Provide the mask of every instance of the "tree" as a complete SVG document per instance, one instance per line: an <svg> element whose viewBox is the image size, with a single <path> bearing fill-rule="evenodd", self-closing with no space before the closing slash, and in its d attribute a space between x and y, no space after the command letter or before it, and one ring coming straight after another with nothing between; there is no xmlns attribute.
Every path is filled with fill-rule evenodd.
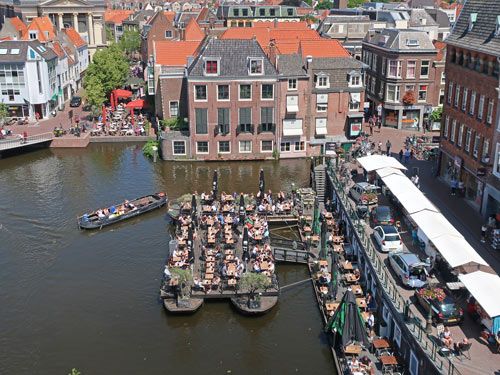
<svg viewBox="0 0 500 375"><path fill-rule="evenodd" d="M429 118L430 120L434 122L438 122L441 121L443 108L441 107L439 107L439 108L432 112Z"/></svg>
<svg viewBox="0 0 500 375"><path fill-rule="evenodd" d="M95 113L99 112L104 102L111 92L113 90L123 85L129 73L129 64L121 51L115 43L107 48L97 51L94 55L92 63L88 66L84 80L85 96L91 106L91 110Z"/></svg>
<svg viewBox="0 0 500 375"><path fill-rule="evenodd" d="M81 374L77 369L73 368L71 372L72 373L67 374L70 375L81 375Z"/></svg>
<svg viewBox="0 0 500 375"><path fill-rule="evenodd" d="M106 40L111 43L114 43L115 41L115 39L113 31L110 26L106 26Z"/></svg>
<svg viewBox="0 0 500 375"><path fill-rule="evenodd" d="M327 0L320 0L316 6L316 9L322 10L326 9L330 9L333 8L333 4L331 1Z"/></svg>
<svg viewBox="0 0 500 375"><path fill-rule="evenodd" d="M306 14L308 15L305 15L301 17L301 21L305 21L309 20L313 22L314 23L315 23L319 20L317 18L310 14Z"/></svg>
<svg viewBox="0 0 500 375"><path fill-rule="evenodd" d="M412 90L410 90L406 92L402 99L403 103L407 105L414 105L416 102L416 95L414 91Z"/></svg>
<svg viewBox="0 0 500 375"><path fill-rule="evenodd" d="M122 35L118 43L121 50L127 53L132 53L136 52L140 49L141 45L141 36L139 32L134 30L125 30Z"/></svg>
<svg viewBox="0 0 500 375"><path fill-rule="evenodd" d="M249 293L248 298L249 300L253 299L256 291L258 290L262 290L268 287L269 285L268 277L264 274L260 273L246 272L241 277L239 283L240 289L245 290Z"/></svg>
<svg viewBox="0 0 500 375"><path fill-rule="evenodd" d="M8 108L10 107L4 103L0 103L0 122L3 123L5 122L5 118L9 115Z"/></svg>
<svg viewBox="0 0 500 375"><path fill-rule="evenodd" d="M364 4L364 0L349 0L347 6L349 8L356 8L362 6Z"/></svg>
<svg viewBox="0 0 500 375"><path fill-rule="evenodd" d="M193 280L192 275L190 269L175 268L171 268L170 270L172 278L178 280L178 287L179 293L181 298L188 298L190 295L191 286L193 285Z"/></svg>

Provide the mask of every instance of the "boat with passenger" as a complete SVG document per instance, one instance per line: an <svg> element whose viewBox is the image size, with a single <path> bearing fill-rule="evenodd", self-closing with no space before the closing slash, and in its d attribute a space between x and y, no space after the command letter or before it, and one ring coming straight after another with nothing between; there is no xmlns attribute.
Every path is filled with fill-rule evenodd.
<svg viewBox="0 0 500 375"><path fill-rule="evenodd" d="M90 213L84 214L78 217L78 225L80 229L95 229L122 221L145 213L160 207L166 204L168 199L166 193L158 193L144 196L130 201L126 200L121 204L117 205L113 205L108 208L99 209Z"/></svg>

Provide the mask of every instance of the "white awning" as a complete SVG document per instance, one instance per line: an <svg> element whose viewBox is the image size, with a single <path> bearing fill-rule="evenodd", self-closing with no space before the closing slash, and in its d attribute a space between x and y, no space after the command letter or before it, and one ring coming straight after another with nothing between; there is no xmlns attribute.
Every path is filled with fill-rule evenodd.
<svg viewBox="0 0 500 375"><path fill-rule="evenodd" d="M401 170L405 170L408 169L395 159L396 158L380 155L371 155L367 156L356 159L366 171L369 172L380 169L384 168L389 167Z"/></svg>
<svg viewBox="0 0 500 375"><path fill-rule="evenodd" d="M317 118L316 121L316 135L326 135L327 133L327 119L325 118Z"/></svg>
<svg viewBox="0 0 500 375"><path fill-rule="evenodd" d="M477 271L463 275L459 275L459 280L464 284L466 288L472 295L488 315L491 319L500 315L500 299L495 297L496 293L500 290L500 277L486 272Z"/></svg>
<svg viewBox="0 0 500 375"><path fill-rule="evenodd" d="M361 94L359 93L350 93L350 99L351 103L360 103L361 99Z"/></svg>
<svg viewBox="0 0 500 375"><path fill-rule="evenodd" d="M283 122L283 136L301 136L303 135L302 124L302 119L284 119Z"/></svg>
<svg viewBox="0 0 500 375"><path fill-rule="evenodd" d="M381 179L382 178L383 178L393 174L404 175L399 169L397 169L390 167L384 167L386 168L379 169L378 168L377 173Z"/></svg>
<svg viewBox="0 0 500 375"><path fill-rule="evenodd" d="M481 265L488 266L488 264L474 249L464 238L457 237L455 236L445 235L433 239L432 242L441 255L445 258L448 264L453 268L463 265L473 263Z"/></svg>
<svg viewBox="0 0 500 375"><path fill-rule="evenodd" d="M447 219L440 213L427 210L423 210L416 213L410 215L411 218L416 224L423 232L428 239L432 241L437 238L441 236L447 235L456 237L463 238L461 234L455 229L453 225L449 223Z"/></svg>
<svg viewBox="0 0 500 375"><path fill-rule="evenodd" d="M290 95L288 96L287 97L287 113L297 113L299 109L298 104L298 95Z"/></svg>
<svg viewBox="0 0 500 375"><path fill-rule="evenodd" d="M319 104L327 104L328 102L328 94L317 94L316 97L316 103Z"/></svg>

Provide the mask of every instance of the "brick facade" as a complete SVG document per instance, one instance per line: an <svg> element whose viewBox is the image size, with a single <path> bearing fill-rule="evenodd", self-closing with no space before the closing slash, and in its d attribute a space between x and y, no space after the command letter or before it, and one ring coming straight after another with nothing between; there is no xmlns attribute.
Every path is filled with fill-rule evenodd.
<svg viewBox="0 0 500 375"><path fill-rule="evenodd" d="M165 16L164 12L161 11L156 13L150 21L148 25L147 37L142 39L141 49L142 61L147 62L150 56L153 52L153 41L164 41L173 40L179 38L179 31L175 28L170 20ZM171 37L167 37L167 31L171 32Z"/></svg>

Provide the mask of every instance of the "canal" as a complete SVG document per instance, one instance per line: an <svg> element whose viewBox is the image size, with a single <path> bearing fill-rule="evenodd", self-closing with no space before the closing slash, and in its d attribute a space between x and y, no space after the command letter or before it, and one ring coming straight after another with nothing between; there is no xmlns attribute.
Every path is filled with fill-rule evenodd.
<svg viewBox="0 0 500 375"><path fill-rule="evenodd" d="M292 183L303 187L309 183L309 163L305 160L288 160L277 162L174 163L160 162L154 164L142 156L140 146L128 144L92 144L86 149L48 149L0 160L0 374L66 374L75 366L83 375L108 374L164 374L168 373L209 374L273 374L277 373L332 374L334 367L322 327L311 284L304 283L283 291L279 303L270 314L256 318L240 317L227 302L206 304L193 316L171 316L166 314L158 296L169 238L165 208L100 231L84 232L77 229L76 217L84 212L156 191L166 191L171 200L193 190L209 192L214 169L219 171L220 192L257 192L259 169L264 168L267 190L289 189ZM282 286L308 277L306 266L278 265L277 271Z"/></svg>

